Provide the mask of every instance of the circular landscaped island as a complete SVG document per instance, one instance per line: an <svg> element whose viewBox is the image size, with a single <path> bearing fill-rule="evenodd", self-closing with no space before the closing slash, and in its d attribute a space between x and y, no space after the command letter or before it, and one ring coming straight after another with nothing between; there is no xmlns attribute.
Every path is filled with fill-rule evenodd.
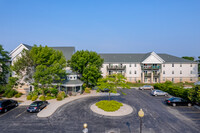
<svg viewBox="0 0 200 133"><path fill-rule="evenodd" d="M109 100L103 100L101 101L100 101L91 105L90 109L94 112L101 115L110 116L122 116L130 114L134 111L132 107L126 104L118 102L119 101Z"/></svg>

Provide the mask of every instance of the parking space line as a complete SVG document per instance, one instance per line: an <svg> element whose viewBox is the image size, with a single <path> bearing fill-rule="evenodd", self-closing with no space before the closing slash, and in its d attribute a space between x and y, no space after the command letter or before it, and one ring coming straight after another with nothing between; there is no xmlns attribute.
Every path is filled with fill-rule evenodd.
<svg viewBox="0 0 200 133"><path fill-rule="evenodd" d="M200 112L186 112L182 111L181 113L187 113L185 114L189 113L194 114L192 113L196 114L200 113Z"/></svg>
<svg viewBox="0 0 200 133"><path fill-rule="evenodd" d="M0 114L0 118L4 116L13 111L17 109L18 107L13 108L15 109L10 110L7 112L1 115Z"/></svg>
<svg viewBox="0 0 200 133"><path fill-rule="evenodd" d="M25 111L17 115L15 118L17 118L22 115L22 114L26 112L26 109Z"/></svg>

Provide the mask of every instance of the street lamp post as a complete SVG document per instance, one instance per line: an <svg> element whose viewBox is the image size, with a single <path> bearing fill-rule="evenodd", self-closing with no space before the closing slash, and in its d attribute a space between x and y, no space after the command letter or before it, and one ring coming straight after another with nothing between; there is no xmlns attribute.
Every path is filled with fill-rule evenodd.
<svg viewBox="0 0 200 133"><path fill-rule="evenodd" d="M142 109L140 109L139 113L138 111L138 115L140 118L140 133L142 133L142 117L144 117L144 113Z"/></svg>
<svg viewBox="0 0 200 133"><path fill-rule="evenodd" d="M84 130L83 128L83 133L88 133L87 123L85 123L83 124Z"/></svg>

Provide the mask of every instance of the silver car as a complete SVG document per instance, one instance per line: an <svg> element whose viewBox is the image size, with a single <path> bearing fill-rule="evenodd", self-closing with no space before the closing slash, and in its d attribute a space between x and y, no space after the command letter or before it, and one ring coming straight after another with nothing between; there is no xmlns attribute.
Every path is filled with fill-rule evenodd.
<svg viewBox="0 0 200 133"><path fill-rule="evenodd" d="M160 90L154 90L150 93L154 96L168 96L168 93Z"/></svg>
<svg viewBox="0 0 200 133"><path fill-rule="evenodd" d="M145 85L141 87L138 88L141 90L153 90L155 88L153 86L149 85Z"/></svg>

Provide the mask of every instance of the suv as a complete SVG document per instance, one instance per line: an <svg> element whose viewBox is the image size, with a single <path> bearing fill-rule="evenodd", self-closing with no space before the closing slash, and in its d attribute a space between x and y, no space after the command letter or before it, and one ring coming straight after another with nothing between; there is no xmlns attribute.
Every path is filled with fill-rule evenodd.
<svg viewBox="0 0 200 133"><path fill-rule="evenodd" d="M0 103L0 112L7 112L8 110L18 106L18 102L14 100L9 99L7 100L1 100Z"/></svg>

